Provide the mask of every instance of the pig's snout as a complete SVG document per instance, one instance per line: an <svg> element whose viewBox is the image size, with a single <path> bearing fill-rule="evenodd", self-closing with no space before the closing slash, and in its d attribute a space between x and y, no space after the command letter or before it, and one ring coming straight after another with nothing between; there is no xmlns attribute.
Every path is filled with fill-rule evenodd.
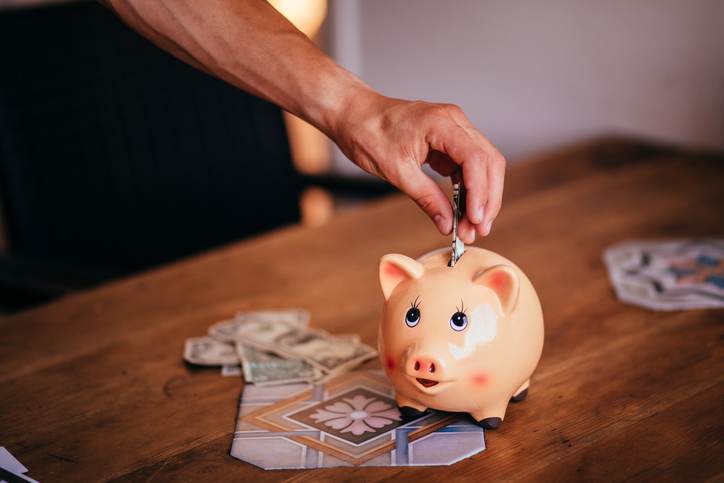
<svg viewBox="0 0 724 483"><path fill-rule="evenodd" d="M406 370L409 375L418 378L430 379L431 378L437 379L441 377L441 373L443 369L441 362L437 359L432 357L420 355L413 355L408 358Z"/></svg>

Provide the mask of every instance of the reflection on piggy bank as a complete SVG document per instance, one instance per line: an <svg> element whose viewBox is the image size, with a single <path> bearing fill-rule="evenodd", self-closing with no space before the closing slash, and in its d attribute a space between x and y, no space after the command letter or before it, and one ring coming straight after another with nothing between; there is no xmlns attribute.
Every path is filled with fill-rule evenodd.
<svg viewBox="0 0 724 483"><path fill-rule="evenodd" d="M385 255L381 260L379 273L382 290L386 301L379 330L379 351L382 364L395 389L397 403L404 416L412 417L430 409L469 413L483 428L496 429L503 421L509 400L520 401L527 395L531 376L537 365L542 351L544 332L542 311L538 297L530 281L516 265L498 254L476 247L469 247L454 267L449 267L450 249L440 249L427 254L417 260L398 254Z"/></svg>

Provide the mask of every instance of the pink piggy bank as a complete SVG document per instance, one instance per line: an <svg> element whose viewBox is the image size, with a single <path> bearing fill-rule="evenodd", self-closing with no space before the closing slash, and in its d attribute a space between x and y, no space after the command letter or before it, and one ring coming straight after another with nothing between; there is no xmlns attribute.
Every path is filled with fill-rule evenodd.
<svg viewBox="0 0 724 483"><path fill-rule="evenodd" d="M544 330L541 305L531 282L517 266L498 254L476 247L468 247L454 267L449 267L450 249L435 250L416 260L397 254L386 255L381 259L379 273L385 304L378 335L380 359L396 391L396 400L402 414L407 417L417 416L431 408L450 412L468 412L483 428L496 429L502 424L509 400L520 401L527 395L531 376L537 365L542 351Z"/></svg>

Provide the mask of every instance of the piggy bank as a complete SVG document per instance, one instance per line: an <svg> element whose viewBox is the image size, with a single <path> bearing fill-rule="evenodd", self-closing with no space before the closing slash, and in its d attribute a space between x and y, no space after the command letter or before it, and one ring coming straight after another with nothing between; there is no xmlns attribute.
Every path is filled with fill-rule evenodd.
<svg viewBox="0 0 724 483"><path fill-rule="evenodd" d="M442 249L431 252L416 260L400 254L385 255L380 261L379 276L385 302L378 335L380 360L395 389L397 403L404 417L417 417L429 409L469 413L483 428L496 429L502 424L509 401L520 401L526 397L532 375L541 355L544 336L542 309L537 295L529 279L516 265L496 253L476 247L468 247L457 263L449 267L450 249Z"/></svg>

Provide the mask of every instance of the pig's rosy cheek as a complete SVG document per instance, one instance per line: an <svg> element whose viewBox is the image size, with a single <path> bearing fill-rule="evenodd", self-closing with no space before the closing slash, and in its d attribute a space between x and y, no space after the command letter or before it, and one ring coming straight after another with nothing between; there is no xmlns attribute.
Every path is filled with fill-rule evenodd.
<svg viewBox="0 0 724 483"><path fill-rule="evenodd" d="M394 360L391 356L387 356L385 361L386 367L389 371L393 371L395 369L396 365Z"/></svg>
<svg viewBox="0 0 724 483"><path fill-rule="evenodd" d="M487 384L489 380L489 378L487 374L480 372L476 373L474 373L471 377L471 381L473 385L480 386Z"/></svg>

